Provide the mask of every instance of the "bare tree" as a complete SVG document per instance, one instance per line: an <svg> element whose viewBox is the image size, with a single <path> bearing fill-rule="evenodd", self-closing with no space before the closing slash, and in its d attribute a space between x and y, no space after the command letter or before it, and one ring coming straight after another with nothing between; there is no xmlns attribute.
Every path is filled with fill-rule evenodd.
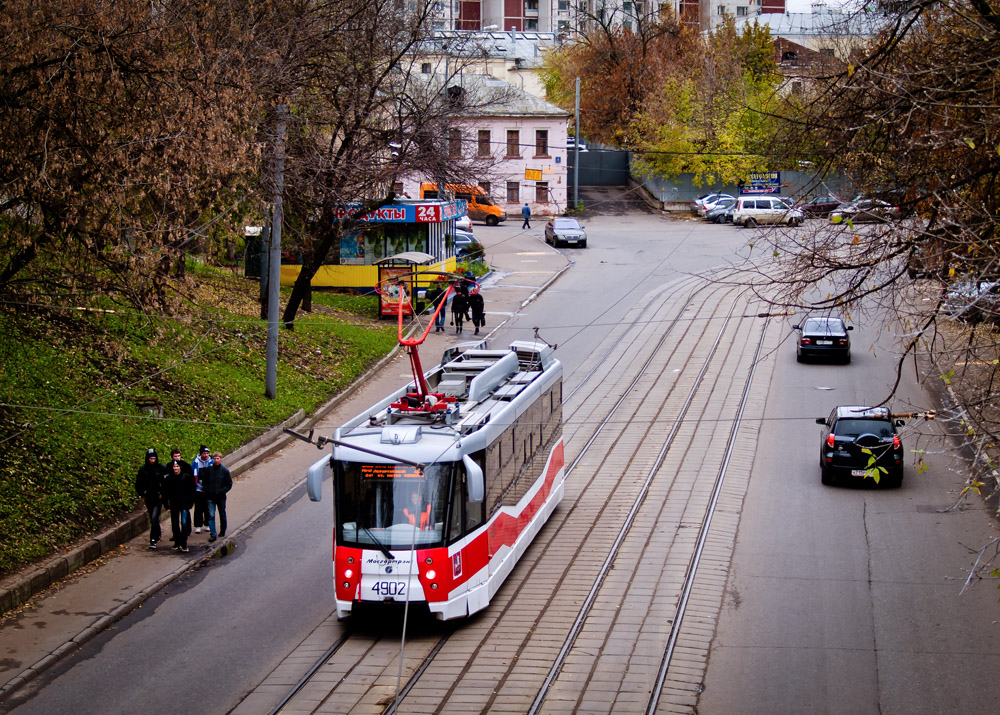
<svg viewBox="0 0 1000 715"><path fill-rule="evenodd" d="M468 92L459 77L464 61L457 57L449 66L447 74L421 73L422 52L432 40L428 26L434 3L428 0L403 5L394 0L354 1L313 6L296 15L282 75L283 88L279 95L289 99L285 202L286 232L303 255L302 267L282 316L284 325L290 327L317 271L325 263L339 263L340 236L356 227L354 219L343 216L346 207L355 207L360 215L393 201L392 188L397 177L420 173L446 181L460 181L474 175L475 156L458 159L449 156L449 130L478 107L498 100L494 95Z"/></svg>
<svg viewBox="0 0 1000 715"><path fill-rule="evenodd" d="M900 208L907 218L863 227L851 221L806 232L775 232L758 240L754 250L769 260L759 265L761 291L780 304L815 310L858 310L863 304L893 311L907 333L898 357L900 371L908 355L919 353L931 361L954 405L955 431L966 435L996 488L991 445L1000 437L998 402L1000 339L995 324L1000 317L991 286L1000 276L997 231L1000 118L996 82L1000 72L1000 20L996 3L983 0L916 1L878 17L884 28L873 42L836 72L811 79L787 98L783 140L774 153L775 163L810 162L818 168L817 183L836 171L845 173L863 194Z"/></svg>
<svg viewBox="0 0 1000 715"><path fill-rule="evenodd" d="M164 281L177 256L248 194L246 167L255 164L252 87L241 45L252 31L253 15L244 3L138 2L62 2L58 0L12 0L0 15L0 98L0 141L2 194L0 198L0 291L53 291L96 290L143 305L165 303Z"/></svg>

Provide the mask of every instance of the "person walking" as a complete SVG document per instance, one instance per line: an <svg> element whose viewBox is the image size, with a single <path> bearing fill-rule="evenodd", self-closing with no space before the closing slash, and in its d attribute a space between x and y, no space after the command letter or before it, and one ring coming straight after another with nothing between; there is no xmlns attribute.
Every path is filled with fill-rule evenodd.
<svg viewBox="0 0 1000 715"><path fill-rule="evenodd" d="M171 461L175 461L180 463L183 470L193 472L192 466L181 458L181 450L178 448L173 448L171 451ZM169 472L169 465L167 465L168 469Z"/></svg>
<svg viewBox="0 0 1000 715"><path fill-rule="evenodd" d="M456 334L461 334L463 331L463 321L467 319L468 305L468 296L462 290L460 286L456 291L454 296L451 301L452 309L453 322L456 327Z"/></svg>
<svg viewBox="0 0 1000 715"><path fill-rule="evenodd" d="M209 542L214 542L217 537L225 537L227 526L227 516L226 509L227 495L233 485L231 473L223 464L223 455L217 451L213 455L213 464L205 470L204 490L207 500L208 527L210 533ZM218 533L216 529L216 509L218 509Z"/></svg>
<svg viewBox="0 0 1000 715"><path fill-rule="evenodd" d="M531 228L530 223L531 212L529 204L526 202L523 207L521 212L524 219L522 227L522 230Z"/></svg>
<svg viewBox="0 0 1000 715"><path fill-rule="evenodd" d="M149 549L155 549L161 537L160 517L162 506L164 468L158 461L158 456L154 448L147 448L144 465L138 470L135 482L135 488L137 496L143 499L145 504L150 521L150 534Z"/></svg>
<svg viewBox="0 0 1000 715"><path fill-rule="evenodd" d="M201 533L203 526L208 528L207 499L203 484L204 475L200 472L213 464L209 448L203 444L199 449L199 454L191 463L192 472L195 478L196 490L194 505L194 533Z"/></svg>
<svg viewBox="0 0 1000 715"><path fill-rule="evenodd" d="M471 321L475 328L474 334L478 335L480 328L485 325L485 309L484 300L480 292L474 292L468 298L469 310L471 314Z"/></svg>
<svg viewBox="0 0 1000 715"><path fill-rule="evenodd" d="M429 304L432 314L438 307L441 302L446 299L447 293L439 280L433 283L432 288L427 291L425 296ZM444 324L447 310L447 306L443 306L435 317L435 332L441 332L445 331Z"/></svg>
<svg viewBox="0 0 1000 715"><path fill-rule="evenodd" d="M166 493L171 516L172 539L174 543L174 549L187 553L189 549L187 541L192 529L190 508L194 505L195 487L195 479L190 467L180 460L173 460L167 468Z"/></svg>

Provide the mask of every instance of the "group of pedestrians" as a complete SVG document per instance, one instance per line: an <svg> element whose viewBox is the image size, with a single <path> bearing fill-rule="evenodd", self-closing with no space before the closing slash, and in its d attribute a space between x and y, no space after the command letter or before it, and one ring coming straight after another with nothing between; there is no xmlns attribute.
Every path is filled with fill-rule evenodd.
<svg viewBox="0 0 1000 715"><path fill-rule="evenodd" d="M478 335L481 327L485 326L485 302L480 292L471 289L475 284L475 275L470 271L465 273L465 279L458 282L455 286L454 294L451 300L452 323L456 328L456 334L461 334L463 330L464 321L471 321L474 327L474 334ZM426 297L430 305L429 311L436 311L442 300L446 300L447 294L446 284L438 280L427 292ZM443 307L437 314L435 320L435 332L445 332L444 321L447 307Z"/></svg>
<svg viewBox="0 0 1000 715"><path fill-rule="evenodd" d="M135 482L135 489L138 496L143 499L150 519L150 549L156 549L161 537L160 517L164 507L170 511L173 549L188 553L188 538L192 532L192 512L195 533L201 533L203 528L209 532L209 543L225 536L227 525L226 505L228 493L233 485L231 473L223 464L223 456L217 450L213 455L207 446L202 445L197 456L189 463L183 460L179 449L172 449L170 462L165 465L160 463L155 447L147 449L143 466L138 471Z"/></svg>

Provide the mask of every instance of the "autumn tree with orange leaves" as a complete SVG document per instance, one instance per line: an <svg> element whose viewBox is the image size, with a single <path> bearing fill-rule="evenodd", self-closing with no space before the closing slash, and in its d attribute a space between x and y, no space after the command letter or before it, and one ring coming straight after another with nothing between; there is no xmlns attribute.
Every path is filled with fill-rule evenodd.
<svg viewBox="0 0 1000 715"><path fill-rule="evenodd" d="M672 176L685 172L694 173L696 182L738 181L751 171L771 168L761 148L773 139L773 124L769 117L777 97L778 78L769 31L753 23L738 33L731 18L704 36L679 20L666 6L655 13L631 18L626 24L618 11L585 18L582 36L547 56L543 76L550 101L572 110L575 99L575 77L581 77L581 133L589 139L632 151L635 172Z"/></svg>

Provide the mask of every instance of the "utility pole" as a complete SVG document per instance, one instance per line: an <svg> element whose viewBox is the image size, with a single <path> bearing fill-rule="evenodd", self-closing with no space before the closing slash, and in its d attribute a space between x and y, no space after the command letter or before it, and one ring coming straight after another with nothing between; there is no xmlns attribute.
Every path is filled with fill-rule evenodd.
<svg viewBox="0 0 1000 715"><path fill-rule="evenodd" d="M579 150L581 138L580 129L580 77L577 77L575 84L575 120L574 165L574 188L573 207L575 211L579 205Z"/></svg>
<svg viewBox="0 0 1000 715"><path fill-rule="evenodd" d="M268 324L266 344L266 367L265 396L270 399L276 398L278 343L278 323L279 315L281 250L280 245L283 216L282 196L283 192L283 175L286 125L285 120L286 105L277 105L278 120L275 144L274 194L273 202L268 269Z"/></svg>

